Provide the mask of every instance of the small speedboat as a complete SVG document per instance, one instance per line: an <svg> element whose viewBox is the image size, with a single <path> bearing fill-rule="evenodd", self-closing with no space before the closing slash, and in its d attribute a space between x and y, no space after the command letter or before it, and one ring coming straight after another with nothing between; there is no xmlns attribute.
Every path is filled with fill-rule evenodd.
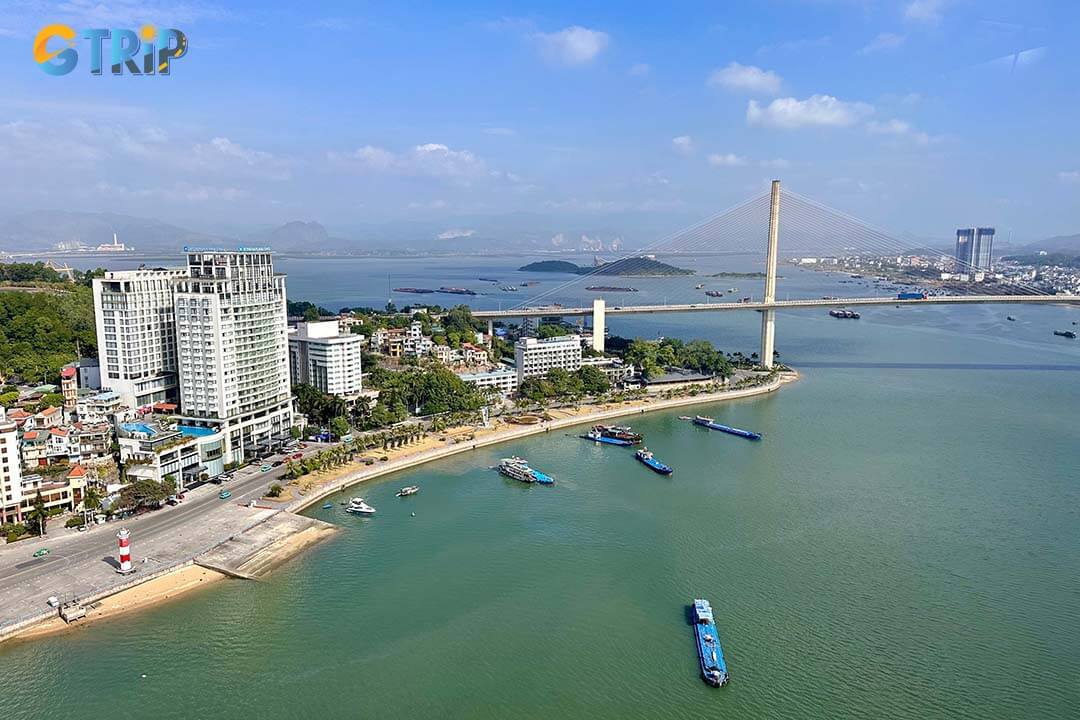
<svg viewBox="0 0 1080 720"><path fill-rule="evenodd" d="M420 489L419 486L407 486L400 489L396 494L397 497L404 497L413 495L419 492Z"/></svg>
<svg viewBox="0 0 1080 720"><path fill-rule="evenodd" d="M328 502L329 503L325 503L321 508L325 510L334 508L333 504Z"/></svg>
<svg viewBox="0 0 1080 720"><path fill-rule="evenodd" d="M375 508L367 504L362 498L357 497L351 499L346 509L346 512L362 515L372 515L376 512Z"/></svg>
<svg viewBox="0 0 1080 720"><path fill-rule="evenodd" d="M1007 319L1009 321L1014 321L1017 319L1013 316L1008 314Z"/></svg>

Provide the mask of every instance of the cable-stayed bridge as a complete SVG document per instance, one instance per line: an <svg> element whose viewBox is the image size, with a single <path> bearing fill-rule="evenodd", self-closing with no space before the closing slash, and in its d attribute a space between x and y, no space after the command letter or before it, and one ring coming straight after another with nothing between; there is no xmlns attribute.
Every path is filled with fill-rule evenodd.
<svg viewBox="0 0 1080 720"><path fill-rule="evenodd" d="M509 309L473 311L476 317L490 320L535 317L592 317L593 348L603 351L606 315L688 312L759 311L762 315L760 359L767 368L773 365L776 309L886 305L905 306L917 305L1019 304L1080 303L1080 296L1052 294L1018 280L991 277L987 283L967 283L949 286L947 294L931 294L917 298L902 298L897 295L862 297L831 297L777 300L776 292L782 221L783 249L788 257L809 255L840 257L862 256L895 257L912 254L912 243L800 195L782 190L778 179L767 192L666 237L621 260L654 255L673 257L764 249L765 265L762 289L736 302L690 302L609 306L600 296L590 306L570 307L551 304L551 300L599 278L612 277L602 265L533 296ZM960 267L954 258L934 249L918 248L918 254L929 261L963 273L984 273L988 268ZM667 279L675 296L677 286L685 291L686 275L677 275Z"/></svg>

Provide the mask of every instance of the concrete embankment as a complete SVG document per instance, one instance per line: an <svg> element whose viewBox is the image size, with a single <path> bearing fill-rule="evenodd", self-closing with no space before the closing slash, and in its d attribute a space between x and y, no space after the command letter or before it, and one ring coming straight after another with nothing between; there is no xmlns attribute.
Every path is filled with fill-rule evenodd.
<svg viewBox="0 0 1080 720"><path fill-rule="evenodd" d="M338 531L336 526L322 521L285 512L279 512L264 522L226 541L194 559L197 564L235 578L258 579L305 548L326 538Z"/></svg>

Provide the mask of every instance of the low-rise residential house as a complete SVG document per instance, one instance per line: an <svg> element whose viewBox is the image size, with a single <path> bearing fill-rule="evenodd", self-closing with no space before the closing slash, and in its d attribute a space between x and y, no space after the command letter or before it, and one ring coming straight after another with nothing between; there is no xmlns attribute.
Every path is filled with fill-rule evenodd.
<svg viewBox="0 0 1080 720"><path fill-rule="evenodd" d="M64 419L63 408L59 407L48 407L36 413L33 418L34 429L45 429L58 427L64 424Z"/></svg>
<svg viewBox="0 0 1080 720"><path fill-rule="evenodd" d="M65 475L50 475L30 474L22 477L20 515L23 519L33 507L39 491L46 510L57 508L68 511L74 510L77 503L81 503L82 494L85 483L85 472L81 467L76 465ZM83 473L70 478L70 474L77 469ZM78 493L78 500L76 500L76 489Z"/></svg>
<svg viewBox="0 0 1080 720"><path fill-rule="evenodd" d="M47 449L49 433L43 430L27 430L22 435L20 443L20 450L22 466L28 468L47 465L48 461Z"/></svg>
<svg viewBox="0 0 1080 720"><path fill-rule="evenodd" d="M369 349L373 352L385 353L389 339L390 331L385 328L377 328L372 333L369 342Z"/></svg>
<svg viewBox="0 0 1080 720"><path fill-rule="evenodd" d="M461 353L447 345L435 345L432 349L432 355L440 362L444 364L450 365L461 361Z"/></svg>
<svg viewBox="0 0 1080 720"><path fill-rule="evenodd" d="M119 393L112 391L105 391L81 397L77 401L76 410L79 420L92 423L105 422L114 422L118 416L123 414L122 398Z"/></svg>
<svg viewBox="0 0 1080 720"><path fill-rule="evenodd" d="M462 354L464 363L469 366L483 365L489 363L489 355L487 349L470 343L464 343L462 347Z"/></svg>
<svg viewBox="0 0 1080 720"><path fill-rule="evenodd" d="M64 427L53 427L48 430L46 453L49 464L66 461L71 462L77 462L79 457L78 437L73 435L71 429Z"/></svg>
<svg viewBox="0 0 1080 720"><path fill-rule="evenodd" d="M386 354L393 358L401 358L405 353L405 342L406 340L405 331L401 329L390 329L388 333L386 344Z"/></svg>
<svg viewBox="0 0 1080 720"><path fill-rule="evenodd" d="M14 423L17 429L21 430L26 429L30 429L34 427L32 420L33 414L21 408L16 408L9 410L6 414L7 421Z"/></svg>
<svg viewBox="0 0 1080 720"><path fill-rule="evenodd" d="M509 368L498 368L486 372L468 373L459 373L458 377L465 382L473 384L480 388L496 388L503 397L513 396L517 392L518 384L518 375L515 369Z"/></svg>
<svg viewBox="0 0 1080 720"><path fill-rule="evenodd" d="M105 464L112 461L111 449L112 427L109 423L88 423L80 422L75 424L75 429L79 451L79 462L91 466Z"/></svg>

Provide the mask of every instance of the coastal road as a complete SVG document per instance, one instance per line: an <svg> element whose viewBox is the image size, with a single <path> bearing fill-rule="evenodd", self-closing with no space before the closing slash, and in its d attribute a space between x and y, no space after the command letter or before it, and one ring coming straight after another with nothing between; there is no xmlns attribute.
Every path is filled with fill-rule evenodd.
<svg viewBox="0 0 1080 720"><path fill-rule="evenodd" d="M26 540L0 547L0 629L47 610L47 597L55 595L63 601L99 593L131 579L116 573L117 531L122 525L131 531L132 558L137 573L148 574L193 557L273 514L277 510L245 506L251 500L257 500L271 483L282 480L284 465L262 473L256 464L235 472L232 480L220 486L208 483L187 492L186 499L176 506L169 506L124 520L114 520L82 532L57 526L43 538ZM303 453L308 454L330 446L325 444L310 443ZM33 559L33 552L42 547L49 547L50 555ZM220 500L217 493L226 488L233 494L229 500Z"/></svg>

